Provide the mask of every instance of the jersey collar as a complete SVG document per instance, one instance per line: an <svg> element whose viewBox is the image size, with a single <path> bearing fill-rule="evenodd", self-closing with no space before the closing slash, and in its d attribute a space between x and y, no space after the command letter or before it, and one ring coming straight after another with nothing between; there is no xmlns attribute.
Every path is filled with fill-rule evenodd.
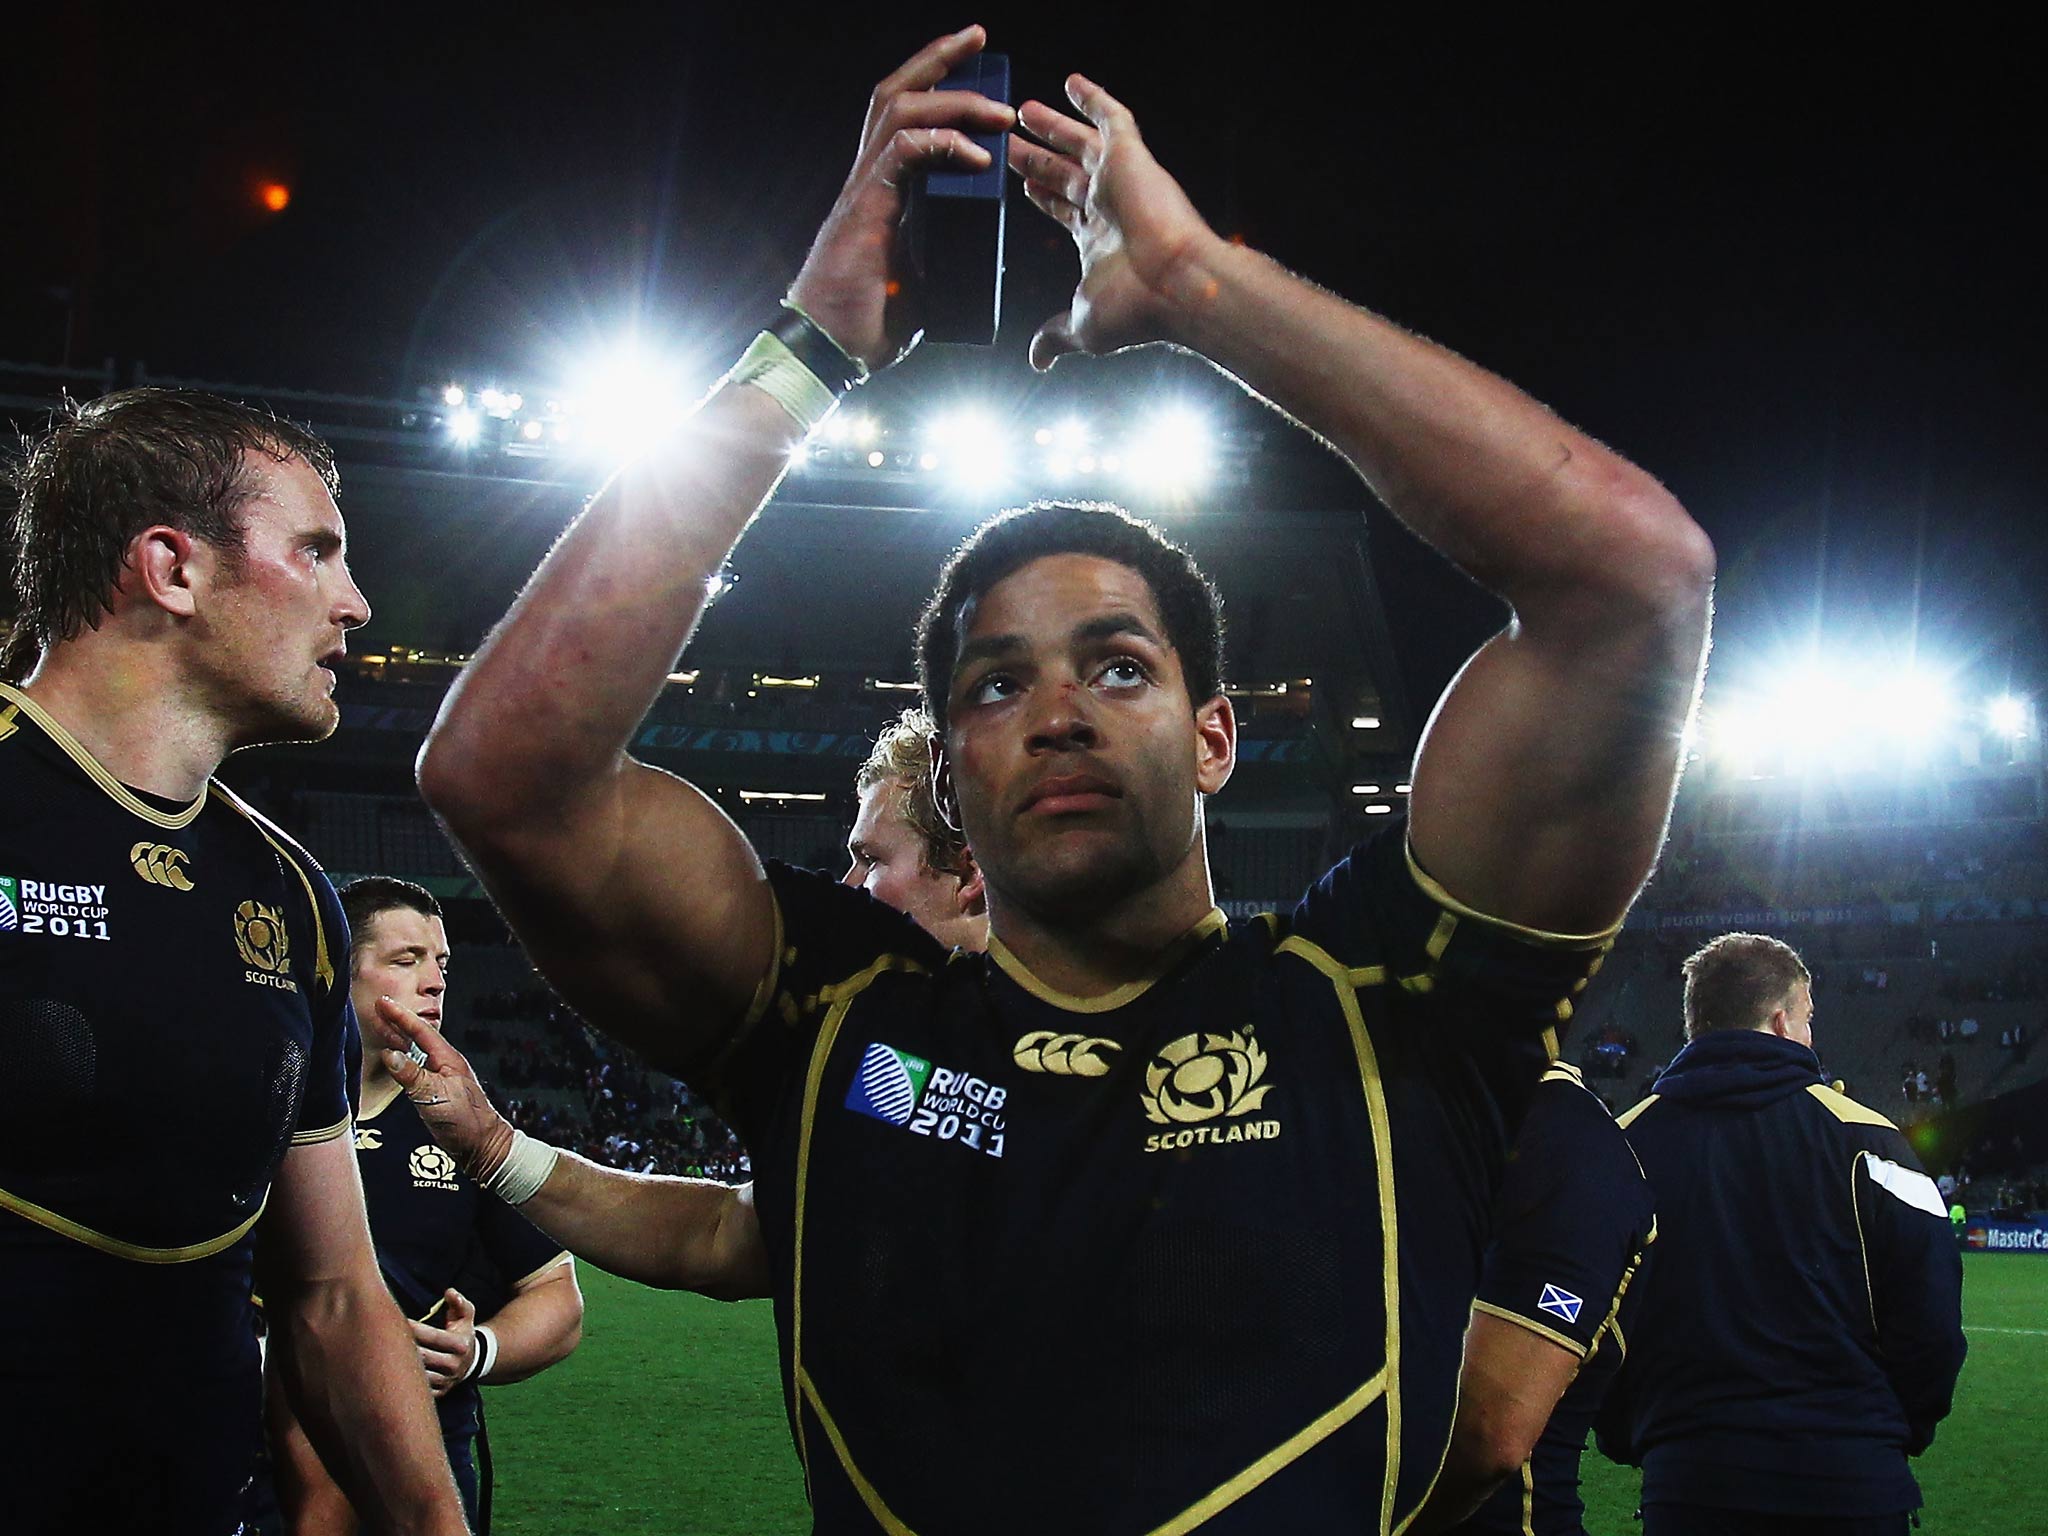
<svg viewBox="0 0 2048 1536"><path fill-rule="evenodd" d="M991 932L987 952L996 965L1013 981L1037 999L1069 1012L1092 1014L1109 1012L1131 1003L1179 965L1197 946L1227 927L1227 918L1220 908L1214 908L1161 950L1147 973L1098 996L1086 997L1061 991L1040 980Z"/></svg>
<svg viewBox="0 0 2048 1536"><path fill-rule="evenodd" d="M181 830L195 819L207 800L210 785L201 789L196 799L179 811L165 811L152 806L116 778L85 747L29 696L12 686L0 682L0 724L10 724L17 711L29 719L119 805L147 823L168 830ZM11 733L0 729L0 738Z"/></svg>

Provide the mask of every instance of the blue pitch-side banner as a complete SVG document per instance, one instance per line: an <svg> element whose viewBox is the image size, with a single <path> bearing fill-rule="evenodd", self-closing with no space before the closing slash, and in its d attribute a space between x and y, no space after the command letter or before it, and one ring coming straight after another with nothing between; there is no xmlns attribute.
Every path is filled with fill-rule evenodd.
<svg viewBox="0 0 2048 1536"><path fill-rule="evenodd" d="M2006 1252L2048 1254L2048 1224L2034 1221L2015 1222L1970 1220L1965 1223L1962 1234L1963 1247L1969 1251Z"/></svg>

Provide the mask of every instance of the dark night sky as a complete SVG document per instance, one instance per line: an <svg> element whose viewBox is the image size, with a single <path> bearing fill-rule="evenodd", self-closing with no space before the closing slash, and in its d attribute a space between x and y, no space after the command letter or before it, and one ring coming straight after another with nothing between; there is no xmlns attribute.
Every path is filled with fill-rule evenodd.
<svg viewBox="0 0 2048 1536"><path fill-rule="evenodd" d="M1478 13L1307 26L1297 6L1247 7L1230 27L1198 8L1117 8L1113 20L901 9L588 5L142 8L76 3L18 32L5 237L0 237L0 357L52 363L66 344L62 286L78 294L73 354L146 360L159 373L391 395L457 372L546 376L580 346L629 324L715 373L781 291L842 176L872 80L939 29L980 18L1014 56L1021 91L1048 95L1067 68L1084 68L1134 106L1155 150L1219 227L1500 370L1665 478L1715 536L1723 554L1723 651L1808 632L1817 606L1839 641L1901 631L1911 607L1915 547L1924 550L1923 623L1930 647L2032 680L2042 646L2033 611L2044 565L2043 307L2034 212L2044 190L2036 91L2017 41L1994 29L1932 38L1707 16L1493 31ZM1012 209L1006 335L980 367L1014 375L1030 330L1071 281L1064 237L1020 201ZM253 188L273 176L294 191L283 215L261 212ZM1450 585L1424 583L1411 602L1457 601Z"/></svg>

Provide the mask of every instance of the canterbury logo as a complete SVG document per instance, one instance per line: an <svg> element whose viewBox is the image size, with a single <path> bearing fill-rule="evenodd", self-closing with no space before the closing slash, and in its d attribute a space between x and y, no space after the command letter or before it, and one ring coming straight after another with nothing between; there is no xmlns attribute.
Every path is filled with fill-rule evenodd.
<svg viewBox="0 0 2048 1536"><path fill-rule="evenodd" d="M382 1147L380 1128L357 1126L354 1130L354 1146L357 1151L377 1150Z"/></svg>
<svg viewBox="0 0 2048 1536"><path fill-rule="evenodd" d="M184 850L166 845L138 842L130 851L130 860L137 874L147 882L180 891L194 890L194 883L183 867L189 858Z"/></svg>
<svg viewBox="0 0 2048 1536"><path fill-rule="evenodd" d="M1013 1058L1017 1065L1030 1072L1087 1077L1102 1077L1112 1069L1109 1057L1122 1049L1115 1040L1072 1033L1056 1033L1052 1031L1034 1031L1020 1038L1013 1049Z"/></svg>
<svg viewBox="0 0 2048 1536"><path fill-rule="evenodd" d="M1141 1099L1147 1119L1160 1124L1191 1124L1226 1116L1242 1116L1259 1108L1273 1085L1260 1083L1267 1066L1267 1056L1249 1033L1218 1034L1198 1033L1179 1038L1162 1049L1147 1066Z"/></svg>
<svg viewBox="0 0 2048 1536"><path fill-rule="evenodd" d="M279 910L251 900L240 903L234 915L236 943L244 963L260 971L281 974L287 968L289 945L288 935Z"/></svg>

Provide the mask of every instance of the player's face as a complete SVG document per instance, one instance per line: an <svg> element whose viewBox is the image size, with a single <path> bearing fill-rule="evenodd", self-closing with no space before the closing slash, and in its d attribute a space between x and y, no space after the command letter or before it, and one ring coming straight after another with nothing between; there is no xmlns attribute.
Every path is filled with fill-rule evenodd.
<svg viewBox="0 0 2048 1536"><path fill-rule="evenodd" d="M345 654L345 632L368 621L370 608L350 575L345 558L345 530L340 513L320 476L300 458L278 463L258 453L250 458L261 488L239 512L244 543L239 560L221 560L202 661L240 745L267 741L324 739L338 724L332 665Z"/></svg>
<svg viewBox="0 0 2048 1536"><path fill-rule="evenodd" d="M883 780L861 792L859 813L847 843L851 862L842 883L864 889L889 906L909 916L935 938L949 947L980 949L985 941L985 919L962 912L961 878L931 868L923 837L902 813L900 797L907 789L898 783Z"/></svg>
<svg viewBox="0 0 2048 1536"><path fill-rule="evenodd" d="M401 906L377 913L368 920L366 940L357 946L352 965L351 995L358 1018L373 1019L378 997L389 997L438 1029L441 1020L449 958L449 947L442 919Z"/></svg>
<svg viewBox="0 0 2048 1536"><path fill-rule="evenodd" d="M1096 556L1061 554L1035 560L1004 579L963 612L961 646L949 697L948 748L952 781L968 839L997 902L1007 897L1058 927L1092 918L1171 879L1207 888L1200 839L1199 794L1220 789L1231 768L1235 721L1222 698L1194 708L1150 586L1134 569Z"/></svg>

